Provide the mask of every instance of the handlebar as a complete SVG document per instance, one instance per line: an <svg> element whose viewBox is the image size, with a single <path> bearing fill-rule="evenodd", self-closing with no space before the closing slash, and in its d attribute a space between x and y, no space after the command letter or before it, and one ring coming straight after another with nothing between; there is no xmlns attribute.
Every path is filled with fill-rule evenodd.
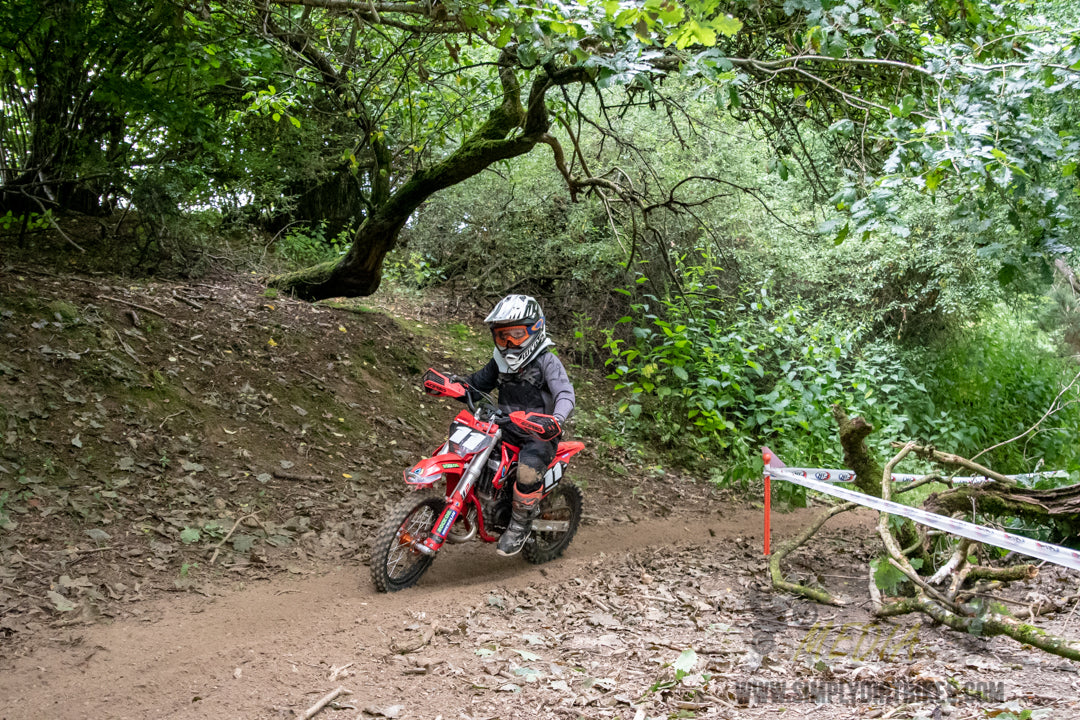
<svg viewBox="0 0 1080 720"><path fill-rule="evenodd" d="M439 396L452 397L463 401L477 420L494 423L500 428L504 428L512 424L520 431L541 440L554 440L562 434L561 423L553 416L542 413L518 411L507 414L498 408L492 396L470 385L465 379L455 375L443 375L430 367L424 377L423 385L425 392Z"/></svg>

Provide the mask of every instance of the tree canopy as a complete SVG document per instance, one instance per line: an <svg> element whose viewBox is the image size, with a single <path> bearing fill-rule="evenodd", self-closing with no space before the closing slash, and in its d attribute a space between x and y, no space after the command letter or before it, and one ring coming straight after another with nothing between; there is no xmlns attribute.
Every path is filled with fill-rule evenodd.
<svg viewBox="0 0 1080 720"><path fill-rule="evenodd" d="M95 0L87 3L12 0L0 33L0 106L0 209L16 216L62 209L96 214L123 207L163 217L208 205L256 219L273 230L297 223L324 224L330 235L349 234L353 245L341 260L276 281L306 298L367 294L379 287L383 259L416 208L435 193L498 163L547 145L573 200L588 195L635 222L634 242L656 233L648 209L688 207L732 186L722 173L700 174L690 167L678 182L660 182L656 173L637 177L582 150L587 136L632 157L640 149L615 121L631 108L649 107L681 142L702 131L709 119L687 108L707 98L716 112L758 126L779 179L797 171L839 212L819 228L838 241L883 230L904 234L897 210L907 192L934 193L985 235L985 254L1008 280L1022 264L1067 252L1076 196L1077 127L1075 105L1080 59L1076 38L1038 15L977 2L673 0L542 2L537 0L380 2L369 0L276 0L239 3Z"/></svg>

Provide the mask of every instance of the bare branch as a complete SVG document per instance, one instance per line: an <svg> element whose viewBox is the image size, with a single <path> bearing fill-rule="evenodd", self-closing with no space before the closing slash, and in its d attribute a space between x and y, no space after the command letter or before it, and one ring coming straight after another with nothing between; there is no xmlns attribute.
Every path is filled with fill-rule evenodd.
<svg viewBox="0 0 1080 720"><path fill-rule="evenodd" d="M1014 486L1016 481L1008 477L960 456L954 454L941 452L931 447L913 445L912 448L916 453L942 463L950 465L956 465L967 468L984 476L995 480L1007 486ZM892 442L892 447L901 447L902 443Z"/></svg>
<svg viewBox="0 0 1080 720"><path fill-rule="evenodd" d="M426 34L452 34L464 32L467 28L458 18L446 15L445 10L440 14L435 12L435 8L442 8L440 3L409 3L375 2L371 0L269 0L278 5L295 5L325 9L331 11L354 15L373 25L392 27L413 33ZM388 17L396 14L433 20L431 24L420 24Z"/></svg>

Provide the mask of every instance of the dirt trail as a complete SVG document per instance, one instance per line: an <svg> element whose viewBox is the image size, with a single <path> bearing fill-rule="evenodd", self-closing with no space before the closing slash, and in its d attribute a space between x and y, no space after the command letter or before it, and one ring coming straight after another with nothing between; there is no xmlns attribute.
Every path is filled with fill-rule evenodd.
<svg viewBox="0 0 1080 720"><path fill-rule="evenodd" d="M62 630L22 657L0 664L0 716L6 720L81 718L247 718L290 717L289 709L304 710L321 694L341 683L354 690L357 706L405 704L409 711L401 717L459 717L470 712L469 684L456 679L403 674L390 648L422 611L444 628L453 628L470 608L484 605L492 593L565 582L584 572L591 561L646 548L715 537L716 544L744 538L760 548L761 512L743 509L709 519L675 517L629 524L583 527L563 559L540 567L497 557L490 546L475 544L447 548L417 588L391 595L375 594L363 565L338 566L298 579L281 579L203 597L187 594L148 603L141 617L100 625ZM780 516L777 530L780 535L808 520L806 511ZM351 663L354 677L328 682L330 666ZM347 714L327 711L328 718Z"/></svg>

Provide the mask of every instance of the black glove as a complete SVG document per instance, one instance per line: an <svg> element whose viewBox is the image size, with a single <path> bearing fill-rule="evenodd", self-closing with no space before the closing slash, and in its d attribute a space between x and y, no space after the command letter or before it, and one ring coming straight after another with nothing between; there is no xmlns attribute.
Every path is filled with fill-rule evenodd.
<svg viewBox="0 0 1080 720"><path fill-rule="evenodd" d="M470 385L466 377L452 374L448 376L450 382L461 384L465 389L465 395L458 399L464 403L470 401L475 404L482 400L483 396L481 392Z"/></svg>
<svg viewBox="0 0 1080 720"><path fill-rule="evenodd" d="M526 413L521 411L511 413L511 419L515 425L539 440L551 441L557 438L562 432L561 424L554 416L540 413Z"/></svg>

